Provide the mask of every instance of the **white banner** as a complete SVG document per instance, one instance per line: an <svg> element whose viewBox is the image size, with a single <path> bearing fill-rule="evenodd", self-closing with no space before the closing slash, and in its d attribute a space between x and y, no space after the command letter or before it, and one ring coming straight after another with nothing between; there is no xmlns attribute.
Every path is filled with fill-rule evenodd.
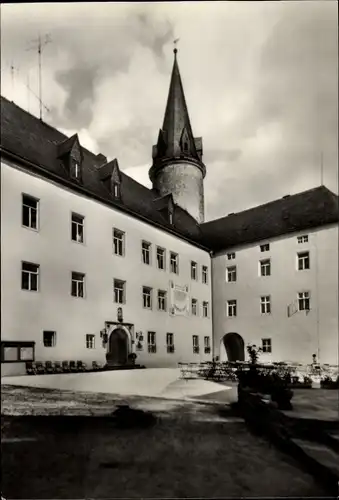
<svg viewBox="0 0 339 500"><path fill-rule="evenodd" d="M189 312L189 286L183 286L177 285L172 282L170 284L170 314L175 315L188 316Z"/></svg>

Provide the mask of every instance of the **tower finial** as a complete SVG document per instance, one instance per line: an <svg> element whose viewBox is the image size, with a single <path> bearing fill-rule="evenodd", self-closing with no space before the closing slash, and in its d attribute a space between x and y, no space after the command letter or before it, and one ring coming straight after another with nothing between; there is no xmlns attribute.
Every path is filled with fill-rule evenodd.
<svg viewBox="0 0 339 500"><path fill-rule="evenodd" d="M178 39L175 39L173 43L174 43L174 49L173 51L176 58L176 55L178 51L178 49L176 47L177 44L180 39L181 38L176 38Z"/></svg>

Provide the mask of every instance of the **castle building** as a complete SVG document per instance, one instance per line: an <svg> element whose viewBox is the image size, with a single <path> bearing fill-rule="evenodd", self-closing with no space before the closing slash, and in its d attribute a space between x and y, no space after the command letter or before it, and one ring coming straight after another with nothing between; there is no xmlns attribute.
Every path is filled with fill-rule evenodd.
<svg viewBox="0 0 339 500"><path fill-rule="evenodd" d="M109 161L101 154L96 155L81 146L78 136L68 137L2 97L1 105L1 363L3 376L25 373L26 361L82 361L90 365L93 361L113 367L125 366L136 355L136 363L151 367L172 367L181 362L204 362L217 355L223 360L243 360L246 356L246 344L250 342L262 346L264 360L311 362L314 352L321 363L338 363L338 197L323 186L213 221L204 223L204 180L206 168L202 160L202 139L193 135L175 50L174 62L163 124L152 152L152 163L149 173L153 189L144 187L120 170L117 159Z"/></svg>

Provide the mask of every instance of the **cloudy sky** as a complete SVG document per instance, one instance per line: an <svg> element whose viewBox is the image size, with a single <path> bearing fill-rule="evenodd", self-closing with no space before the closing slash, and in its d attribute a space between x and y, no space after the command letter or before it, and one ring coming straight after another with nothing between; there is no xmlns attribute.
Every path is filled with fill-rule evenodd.
<svg viewBox="0 0 339 500"><path fill-rule="evenodd" d="M38 59L36 50L29 50L39 33L50 35L52 42L45 45L43 52L43 101L49 111L44 110L44 120L69 135L78 131L81 143L96 154L100 152L110 159L117 157L122 170L149 187L148 172L151 160L151 151L163 119L173 59L173 39L180 37L178 59L194 134L203 137L204 159L207 169L205 184L206 220L211 219L319 185L321 181L321 155L322 151L324 184L338 193L338 33L337 4L336 0L252 2L90 3L1 5L1 93L38 117Z"/></svg>

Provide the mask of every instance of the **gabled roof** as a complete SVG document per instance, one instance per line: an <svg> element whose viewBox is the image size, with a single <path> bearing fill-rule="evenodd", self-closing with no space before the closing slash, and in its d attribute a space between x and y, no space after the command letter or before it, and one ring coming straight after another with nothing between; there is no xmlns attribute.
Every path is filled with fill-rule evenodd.
<svg viewBox="0 0 339 500"><path fill-rule="evenodd" d="M203 241L214 251L221 251L236 246L272 238L293 232L302 231L328 224L339 222L338 197L324 186L320 186L294 195L289 196L237 213L215 220L204 223L200 226L203 233Z"/></svg>
<svg viewBox="0 0 339 500"><path fill-rule="evenodd" d="M143 217L150 223L156 224L164 229L188 240L193 244L201 245L201 231L195 220L182 208L175 206L174 218L174 224L170 225L168 220L155 208L153 201L160 196L156 192L145 187L121 171L121 200L113 200L107 188L100 178L103 159L103 155L96 155L81 146L83 156L82 173L82 186L73 181L74 190L81 190L82 187L94 196L121 210L130 211L137 217ZM65 180L71 182L67 176L62 161L58 158L59 148L62 143L68 147L74 138L68 139L66 135L57 130L24 110L12 102L1 96L1 145L3 156L8 152L41 168L44 173L54 175L61 181Z"/></svg>

